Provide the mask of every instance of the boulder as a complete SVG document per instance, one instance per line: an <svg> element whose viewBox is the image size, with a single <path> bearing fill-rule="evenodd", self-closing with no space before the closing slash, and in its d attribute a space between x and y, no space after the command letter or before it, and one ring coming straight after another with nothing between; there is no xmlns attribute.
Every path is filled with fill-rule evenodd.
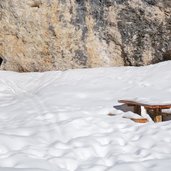
<svg viewBox="0 0 171 171"><path fill-rule="evenodd" d="M10 70L23 72L36 71L59 70L63 70L75 68L102 67L122 66L126 65L137 66L145 65L157 62L163 60L163 52L168 49L168 45L171 41L171 5L170 0L86 0L72 0L68 1L64 0L29 0L25 1L17 0L14 1L4 0L0 2L0 18L1 22L0 29L0 55L3 60L0 69L5 70Z"/></svg>
<svg viewBox="0 0 171 171"><path fill-rule="evenodd" d="M165 52L163 56L163 60L166 61L171 60L171 50L169 50Z"/></svg>

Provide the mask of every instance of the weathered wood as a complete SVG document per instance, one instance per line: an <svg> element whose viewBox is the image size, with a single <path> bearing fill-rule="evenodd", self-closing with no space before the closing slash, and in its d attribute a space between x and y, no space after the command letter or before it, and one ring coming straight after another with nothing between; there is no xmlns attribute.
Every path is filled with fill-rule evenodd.
<svg viewBox="0 0 171 171"><path fill-rule="evenodd" d="M159 108L155 108L153 109L154 121L157 122L161 122L162 120L161 109Z"/></svg>
<svg viewBox="0 0 171 171"><path fill-rule="evenodd" d="M145 118L136 119L134 118L130 118L131 120L137 123L147 123L149 121Z"/></svg>
<svg viewBox="0 0 171 171"><path fill-rule="evenodd" d="M147 112L150 116L155 122L161 122L162 120L162 109L169 109L171 108L171 104L161 104L163 105L157 104L158 105L154 104L146 104L130 100L120 100L117 102L127 104L129 106L133 106L134 108L134 113L136 113L140 115L141 115L141 106L143 106L147 111Z"/></svg>
<svg viewBox="0 0 171 171"><path fill-rule="evenodd" d="M154 117L154 122L162 122L162 115L158 115Z"/></svg>
<svg viewBox="0 0 171 171"><path fill-rule="evenodd" d="M145 118L135 118L123 117L124 118L129 119L137 123L147 123L149 121Z"/></svg>
<svg viewBox="0 0 171 171"><path fill-rule="evenodd" d="M146 106L142 105L143 106L146 108L151 109L159 109L157 108L162 109L170 109L171 107L171 105L144 105Z"/></svg>
<svg viewBox="0 0 171 171"><path fill-rule="evenodd" d="M141 106L137 105L135 105L134 108L134 113L136 113L140 115L141 115Z"/></svg>
<svg viewBox="0 0 171 171"><path fill-rule="evenodd" d="M154 108L167 109L171 108L171 104L161 104L163 105L157 104L147 104L134 101L130 100L120 100L117 102L126 104L131 105L133 106L134 105L144 106L146 108L150 108L148 109L152 108L150 109Z"/></svg>

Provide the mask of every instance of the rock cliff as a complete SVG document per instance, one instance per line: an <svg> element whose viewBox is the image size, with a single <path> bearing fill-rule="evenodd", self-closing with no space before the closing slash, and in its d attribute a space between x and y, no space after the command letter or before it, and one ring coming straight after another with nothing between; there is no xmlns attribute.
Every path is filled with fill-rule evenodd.
<svg viewBox="0 0 171 171"><path fill-rule="evenodd" d="M25 72L30 71L63 70L73 68L98 67L103 66L105 67L112 66L133 65L138 66L157 62L163 60L163 53L171 49L171 0L12 0L0 0L0 19L1 23L0 28L0 62L2 70L9 70Z"/></svg>

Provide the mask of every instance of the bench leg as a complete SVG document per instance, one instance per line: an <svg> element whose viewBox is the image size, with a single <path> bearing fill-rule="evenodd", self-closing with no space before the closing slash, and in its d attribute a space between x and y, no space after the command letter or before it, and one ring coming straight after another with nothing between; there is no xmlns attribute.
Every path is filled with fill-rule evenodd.
<svg viewBox="0 0 171 171"><path fill-rule="evenodd" d="M141 107L139 105L135 105L134 108L134 113L136 113L140 115L141 115Z"/></svg>
<svg viewBox="0 0 171 171"><path fill-rule="evenodd" d="M152 109L145 108L147 113L151 118L154 122L154 113Z"/></svg>
<svg viewBox="0 0 171 171"><path fill-rule="evenodd" d="M153 112L154 118L154 122L162 122L162 120L161 109L154 109Z"/></svg>
<svg viewBox="0 0 171 171"><path fill-rule="evenodd" d="M163 118L162 119L161 109L150 109L146 108L147 113L148 113L154 122L162 122Z"/></svg>
<svg viewBox="0 0 171 171"><path fill-rule="evenodd" d="M154 117L154 122L162 122L162 115L158 115Z"/></svg>

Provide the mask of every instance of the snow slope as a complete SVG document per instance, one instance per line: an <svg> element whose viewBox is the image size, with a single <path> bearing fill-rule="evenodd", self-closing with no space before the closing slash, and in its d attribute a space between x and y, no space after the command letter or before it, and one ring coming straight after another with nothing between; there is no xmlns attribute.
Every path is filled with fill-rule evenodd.
<svg viewBox="0 0 171 171"><path fill-rule="evenodd" d="M170 171L171 165L171 121L156 123L151 122L144 124L138 124L121 116L133 113L129 112L125 113L112 107L119 105L117 101L121 99L129 98L138 100L142 102L159 103L171 103L171 62L164 62L156 65L152 65L144 67L129 67L103 68L76 70L70 70L63 72L25 73L20 73L1 71L0 74L0 171L126 171L148 171L162 171L160 170ZM113 117L106 115L111 112L117 115Z"/></svg>

